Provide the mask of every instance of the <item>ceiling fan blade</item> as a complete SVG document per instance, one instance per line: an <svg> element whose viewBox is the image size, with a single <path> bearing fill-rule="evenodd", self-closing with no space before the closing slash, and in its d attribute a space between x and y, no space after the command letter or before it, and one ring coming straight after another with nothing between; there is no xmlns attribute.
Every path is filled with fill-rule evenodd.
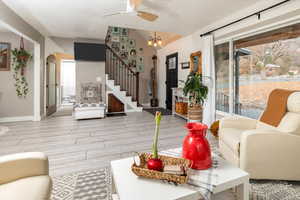
<svg viewBox="0 0 300 200"><path fill-rule="evenodd" d="M138 16L145 20L153 22L154 21L158 18L158 15L157 15L150 13L142 11L137 11L137 16Z"/></svg>
<svg viewBox="0 0 300 200"><path fill-rule="evenodd" d="M143 0L128 0L130 5L131 6L136 10L141 4Z"/></svg>
<svg viewBox="0 0 300 200"><path fill-rule="evenodd" d="M121 11L119 12L108 14L102 16L104 17L108 17L117 15L126 14L128 13L124 11Z"/></svg>

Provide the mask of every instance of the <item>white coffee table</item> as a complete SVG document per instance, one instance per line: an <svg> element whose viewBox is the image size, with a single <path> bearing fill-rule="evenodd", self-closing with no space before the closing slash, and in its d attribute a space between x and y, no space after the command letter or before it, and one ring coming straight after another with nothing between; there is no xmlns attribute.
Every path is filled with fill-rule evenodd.
<svg viewBox="0 0 300 200"><path fill-rule="evenodd" d="M131 166L134 162L132 157L124 159L116 160L111 162L111 170L112 170L115 194L113 196L114 200L198 200L202 198L201 194L193 189L188 188L184 186L176 186L164 183L161 181L142 178L137 177L131 170ZM243 200L249 200L249 174L246 172L230 164L219 156L218 161L219 163L217 168L214 170L214 174L217 174L217 180L214 184L213 195L232 188L236 188L238 199Z"/></svg>

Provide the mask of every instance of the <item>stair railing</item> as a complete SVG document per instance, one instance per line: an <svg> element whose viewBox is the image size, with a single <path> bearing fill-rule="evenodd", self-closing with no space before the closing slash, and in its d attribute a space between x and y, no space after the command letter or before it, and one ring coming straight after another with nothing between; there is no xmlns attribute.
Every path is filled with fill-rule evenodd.
<svg viewBox="0 0 300 200"><path fill-rule="evenodd" d="M115 85L119 85L121 91L126 91L126 95L128 96L132 96L134 102L136 100L139 106L139 72L134 72L124 60L108 45L106 45L106 58L105 73L108 74L108 78L115 81Z"/></svg>

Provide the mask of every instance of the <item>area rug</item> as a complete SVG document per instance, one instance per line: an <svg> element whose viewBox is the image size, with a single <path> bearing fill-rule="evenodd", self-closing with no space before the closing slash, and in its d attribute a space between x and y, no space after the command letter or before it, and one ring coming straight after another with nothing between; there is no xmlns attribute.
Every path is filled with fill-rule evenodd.
<svg viewBox="0 0 300 200"><path fill-rule="evenodd" d="M112 180L111 173L109 168L103 168L103 169L88 171L81 172L55 177L53 179L53 188L51 198L51 200L112 200Z"/></svg>
<svg viewBox="0 0 300 200"><path fill-rule="evenodd" d="M53 178L53 190L51 200L112 200L112 178L111 173L109 168L104 168L102 169L82 172L56 177ZM250 196L250 200L300 200L300 182L274 181L251 181ZM216 200L232 200L221 197Z"/></svg>
<svg viewBox="0 0 300 200"><path fill-rule="evenodd" d="M152 114L155 115L156 111L158 111L162 113L162 115L172 115L172 111L164 108L159 108L159 107L157 108L143 108L143 110Z"/></svg>

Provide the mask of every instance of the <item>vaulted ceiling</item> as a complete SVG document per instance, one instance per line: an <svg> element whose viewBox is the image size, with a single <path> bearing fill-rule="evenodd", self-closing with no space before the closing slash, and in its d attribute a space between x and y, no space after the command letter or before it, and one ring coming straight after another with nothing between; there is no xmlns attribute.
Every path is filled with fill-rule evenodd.
<svg viewBox="0 0 300 200"><path fill-rule="evenodd" d="M75 38L83 38L104 39L108 25L153 31L170 32L182 35L186 35L191 33L214 22L223 18L233 13L263 0L144 0L139 10L152 12L160 16L156 22L147 22L135 16L126 14L107 17L102 16L127 9L126 8L126 0L2 0L6 4L26 21L42 33L48 36Z"/></svg>

